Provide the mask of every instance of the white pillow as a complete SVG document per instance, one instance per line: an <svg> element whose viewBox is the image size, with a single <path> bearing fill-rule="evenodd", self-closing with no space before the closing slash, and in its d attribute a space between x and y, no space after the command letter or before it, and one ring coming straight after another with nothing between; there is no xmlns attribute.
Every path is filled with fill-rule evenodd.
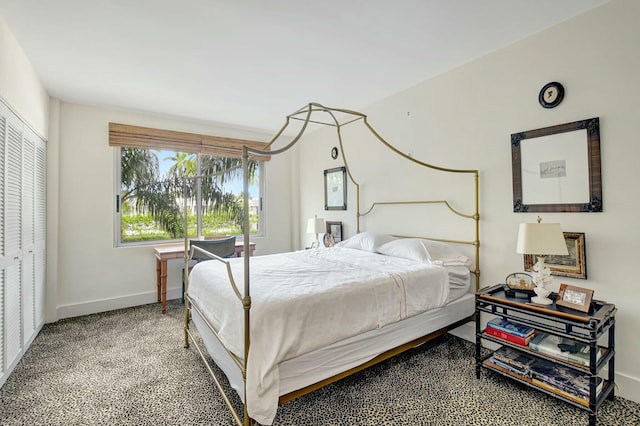
<svg viewBox="0 0 640 426"><path fill-rule="evenodd" d="M423 240L411 238L399 238L401 239L394 240L384 244L378 248L377 252L384 255L403 258L423 262L430 262L430 255L425 246Z"/></svg>
<svg viewBox="0 0 640 426"><path fill-rule="evenodd" d="M470 260L458 250L454 244L438 241L426 240L422 240L430 256L432 262L438 264L447 266L462 265L468 266L470 264Z"/></svg>
<svg viewBox="0 0 640 426"><path fill-rule="evenodd" d="M393 236L385 234L377 234L369 232L362 232L335 245L345 248L350 248L372 252L376 252L377 248L386 243L395 239Z"/></svg>

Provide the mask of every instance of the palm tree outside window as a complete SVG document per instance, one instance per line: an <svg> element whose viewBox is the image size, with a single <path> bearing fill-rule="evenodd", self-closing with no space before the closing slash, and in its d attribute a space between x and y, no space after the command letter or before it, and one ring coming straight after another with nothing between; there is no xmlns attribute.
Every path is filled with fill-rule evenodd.
<svg viewBox="0 0 640 426"><path fill-rule="evenodd" d="M183 206L186 198L188 222L188 233L190 237L203 237L227 235L237 235L242 233L242 168L240 159L162 150L122 147L120 151L120 183L118 187L116 215L118 224L116 238L118 245L128 245L179 239L183 238ZM261 187L260 182L262 161L252 160L249 164L249 193L251 206L250 217L250 233L259 235L263 232L260 221L261 213ZM194 176L207 176L200 179L193 179Z"/></svg>

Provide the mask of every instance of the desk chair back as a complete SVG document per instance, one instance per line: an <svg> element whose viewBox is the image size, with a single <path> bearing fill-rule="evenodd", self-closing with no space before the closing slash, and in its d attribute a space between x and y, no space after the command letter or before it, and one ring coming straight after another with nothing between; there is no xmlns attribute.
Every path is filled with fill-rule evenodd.
<svg viewBox="0 0 640 426"><path fill-rule="evenodd" d="M211 253L223 258L232 257L236 255L235 250L235 246L236 240L235 236L228 237L214 240L190 240L190 246L197 246ZM209 260L213 260L211 258L198 251L194 251L192 258L196 263ZM184 303L185 284L184 279L184 271L183 269L182 282L182 303ZM190 265L188 272L190 273L192 268Z"/></svg>
<svg viewBox="0 0 640 426"><path fill-rule="evenodd" d="M235 255L235 248L236 240L235 236L212 240L190 240L190 245L199 247L222 258L231 257ZM206 260L210 260L210 258L195 250L192 259L198 262Z"/></svg>

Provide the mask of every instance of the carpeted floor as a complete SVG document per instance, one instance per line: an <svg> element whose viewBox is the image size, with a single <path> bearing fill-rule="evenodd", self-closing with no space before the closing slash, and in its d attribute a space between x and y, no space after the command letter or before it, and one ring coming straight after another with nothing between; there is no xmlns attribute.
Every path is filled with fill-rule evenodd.
<svg viewBox="0 0 640 426"><path fill-rule="evenodd" d="M194 348L183 349L182 304L170 302L165 316L155 304L65 320L46 325L0 391L0 425L232 425L232 420ZM446 336L344 380L279 407L274 425L316 426L323 425L484 425L491 426L532 425L586 426L589 422L586 412L485 371L479 381L475 376L474 345L454 336ZM598 425L640 425L640 404L617 397L614 402L605 401L598 412Z"/></svg>

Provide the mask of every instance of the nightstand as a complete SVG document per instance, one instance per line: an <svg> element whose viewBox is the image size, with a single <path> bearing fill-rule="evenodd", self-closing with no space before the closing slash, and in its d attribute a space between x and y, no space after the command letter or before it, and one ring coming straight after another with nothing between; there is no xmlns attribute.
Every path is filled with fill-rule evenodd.
<svg viewBox="0 0 640 426"><path fill-rule="evenodd" d="M614 305L601 301L593 300L588 314L553 304L546 306L532 304L525 299L506 296L502 283L480 290L476 295L476 377L480 378L481 370L485 369L519 382L587 411L589 415L589 426L595 426L597 409L606 398L613 399L615 383L615 315L617 310ZM515 338L511 341L488 334L481 317L482 312L499 317L520 326L533 328L536 335L542 334L569 342L575 342L587 351L587 356L583 365L572 361L562 353L556 355L532 349L532 341L527 344L517 344ZM521 368L508 369L515 364L502 363L493 356L499 350L523 355L523 359L527 359L529 364ZM567 377L579 377L584 387L584 392L576 392L570 384L565 385ZM500 345L499 349L483 356L482 351L483 341L489 341ZM607 367L606 377L599 376L605 366Z"/></svg>

